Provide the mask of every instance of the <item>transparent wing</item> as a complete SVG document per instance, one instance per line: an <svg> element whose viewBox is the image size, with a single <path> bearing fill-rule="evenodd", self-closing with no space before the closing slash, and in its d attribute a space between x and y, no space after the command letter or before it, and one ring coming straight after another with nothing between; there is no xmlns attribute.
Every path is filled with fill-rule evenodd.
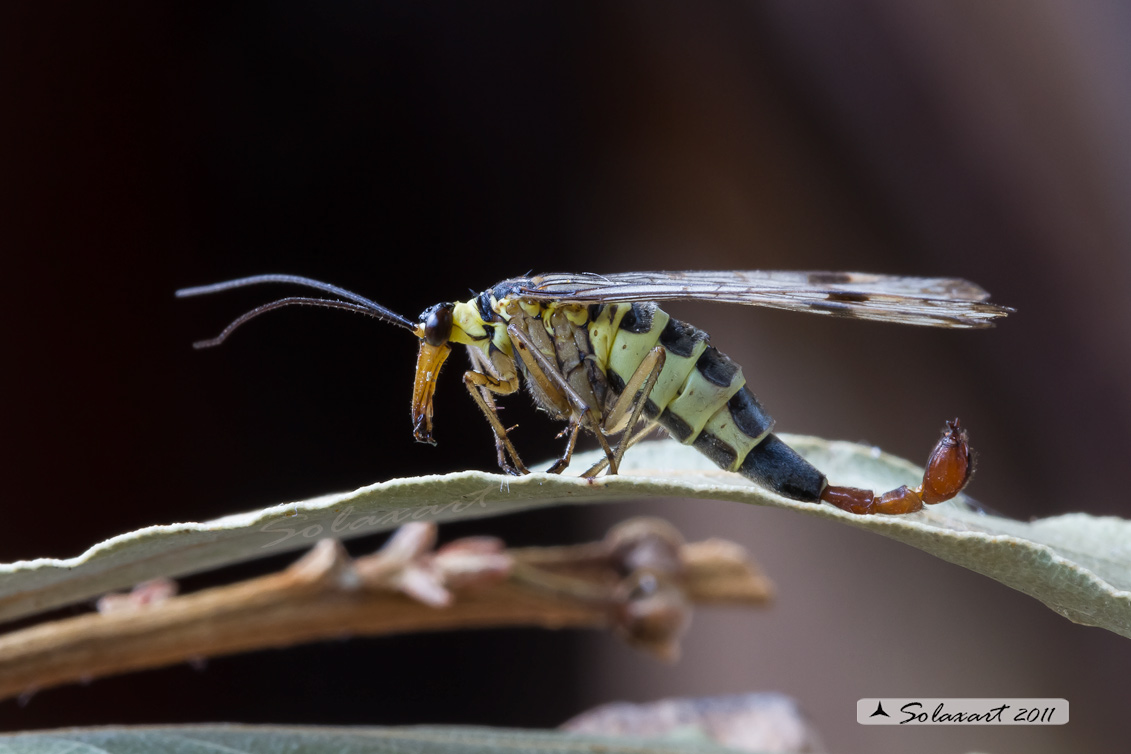
<svg viewBox="0 0 1131 754"><path fill-rule="evenodd" d="M922 278L841 272L734 271L633 272L604 275L589 273L548 273L512 281L518 296L537 301L555 301L576 303L693 300L722 302L915 325L957 328L982 328L994 326L996 320L1015 310L988 302L989 293L971 282L955 278Z"/></svg>

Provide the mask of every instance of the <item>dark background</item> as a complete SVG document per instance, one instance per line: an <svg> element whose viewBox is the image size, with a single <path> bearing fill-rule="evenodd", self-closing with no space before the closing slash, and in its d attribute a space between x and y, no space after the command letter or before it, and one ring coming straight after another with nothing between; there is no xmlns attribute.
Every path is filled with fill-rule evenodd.
<svg viewBox="0 0 1131 754"><path fill-rule="evenodd" d="M962 416L981 455L972 495L1020 519L1078 510L1126 516L1125 469L1129 412L1131 113L1130 13L1110 5L1009 2L986 6L870 0L860 3L228 3L4 4L0 7L0 247L4 258L3 503L0 560L72 556L105 537L151 524L203 519L406 475L495 466L490 435L450 366L437 392L435 449L412 443L408 410L415 342L396 328L336 312L284 310L249 326L221 349L196 353L188 345L277 293L266 288L177 302L173 289L266 271L307 275L351 288L407 315L527 271L748 268L847 269L972 278L1019 312L994 332L942 332L713 306L672 307L738 361L782 430L871 442L921 463L945 417ZM599 634L503 631L342 642L219 660L43 692L0 707L3 730L90 724L219 721L294 723L552 725L597 702L770 689L795 695L834 751L1098 750L1120 739L1131 644L1111 633L1070 624L1028 597L898 544L832 523L720 503L677 501L586 510L564 509L447 527L445 536L493 532L518 545L598 538L608 524L638 512L664 513L694 538L725 535L746 544L779 584L778 605L759 614L701 613L678 666L660 666ZM914 695L1068 697L1074 721L1066 728L889 731L854 724L857 697ZM506 410L524 426L515 437L529 461L556 454L555 429L514 398ZM189 589L281 567L286 558L183 580Z"/></svg>

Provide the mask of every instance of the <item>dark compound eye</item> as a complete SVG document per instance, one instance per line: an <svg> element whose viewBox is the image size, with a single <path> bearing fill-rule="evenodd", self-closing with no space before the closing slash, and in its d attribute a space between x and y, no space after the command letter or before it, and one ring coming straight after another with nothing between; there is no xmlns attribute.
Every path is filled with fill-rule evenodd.
<svg viewBox="0 0 1131 754"><path fill-rule="evenodd" d="M453 323L452 314L453 305L449 303L435 305L422 314L420 319L424 324L424 339L429 345L439 346L447 342L450 337Z"/></svg>

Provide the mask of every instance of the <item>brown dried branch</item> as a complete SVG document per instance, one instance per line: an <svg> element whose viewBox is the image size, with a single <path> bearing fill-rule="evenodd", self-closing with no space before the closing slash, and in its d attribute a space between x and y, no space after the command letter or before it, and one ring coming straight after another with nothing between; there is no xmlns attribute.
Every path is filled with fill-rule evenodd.
<svg viewBox="0 0 1131 754"><path fill-rule="evenodd" d="M503 550L501 542L487 538L464 539L432 552L436 527L424 523L403 527L376 554L351 560L340 543L328 539L281 573L181 596L168 596L167 585L145 585L135 598L119 596L101 602L102 612L50 622L0 636L0 700L60 684L203 658L339 637L502 626L611 627L633 644L671 658L689 619L689 604L760 605L770 599L771 586L739 546L720 540L686 544L670 525L653 519L636 519L613 529L604 542L566 547Z"/></svg>

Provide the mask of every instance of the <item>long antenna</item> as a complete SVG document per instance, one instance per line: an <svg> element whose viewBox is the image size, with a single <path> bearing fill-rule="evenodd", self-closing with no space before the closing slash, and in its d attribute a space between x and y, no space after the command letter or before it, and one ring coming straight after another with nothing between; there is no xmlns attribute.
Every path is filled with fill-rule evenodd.
<svg viewBox="0 0 1131 754"><path fill-rule="evenodd" d="M204 286L185 288L176 291L176 297L182 298L209 294L262 283L278 283L298 285L312 288L339 296L349 301L304 297L289 297L265 304L243 314L227 326L216 338L194 342L194 348L204 348L219 345L236 329L248 321L269 311L291 305L303 305L345 310L360 313L415 332L415 325L408 319L364 297L334 285L299 276L276 274L268 274L242 278Z"/></svg>

